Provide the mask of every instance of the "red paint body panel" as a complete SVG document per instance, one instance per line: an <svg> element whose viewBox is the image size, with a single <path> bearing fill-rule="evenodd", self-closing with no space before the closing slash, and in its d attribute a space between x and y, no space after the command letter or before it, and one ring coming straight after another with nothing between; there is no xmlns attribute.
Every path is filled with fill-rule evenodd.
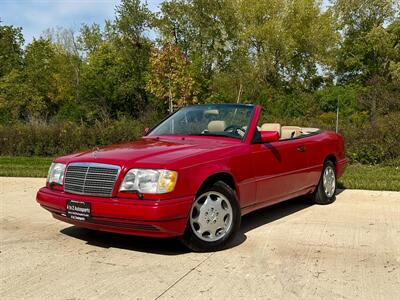
<svg viewBox="0 0 400 300"><path fill-rule="evenodd" d="M255 106L247 133L243 140L225 137L170 135L146 137L134 142L100 148L95 157L88 151L57 158L55 162L68 164L74 162L92 162L117 165L122 167L110 198L77 195L64 192L62 188L56 186L52 188L48 185L37 192L37 201L57 219L83 227L107 231L130 234L160 237L179 236L184 232L193 200L199 189L206 179L216 174L223 173L230 176L233 180L243 215L244 213L301 195L313 192L319 181L324 161L329 155L335 159L337 176L341 176L347 164L342 136L332 132L321 132L304 137L287 140L280 140L269 143L254 143L253 138L257 131L257 124L261 111L261 106ZM132 168L153 168L174 170L178 172L178 180L174 190L165 194L144 194L144 199L140 200L136 194L117 191L127 171ZM70 219L65 216L67 199L91 202L92 218L84 222Z"/></svg>

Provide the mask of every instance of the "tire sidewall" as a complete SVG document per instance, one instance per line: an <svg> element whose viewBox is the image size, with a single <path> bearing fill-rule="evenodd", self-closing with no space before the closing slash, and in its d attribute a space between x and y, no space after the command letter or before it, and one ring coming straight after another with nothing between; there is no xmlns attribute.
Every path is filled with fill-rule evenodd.
<svg viewBox="0 0 400 300"><path fill-rule="evenodd" d="M328 160L324 164L317 190L314 196L314 202L320 204L329 204L335 201L336 196L337 180L336 170L335 165L332 161ZM326 196L325 189L323 183L323 179L324 173L327 167L332 167L335 177L335 190L334 194L330 197Z"/></svg>
<svg viewBox="0 0 400 300"><path fill-rule="evenodd" d="M224 237L216 241L208 242L200 239L193 231L192 227L190 223L190 214L189 216L186 228L184 234L181 238L184 244L189 248L194 251L199 252L204 252L220 250L224 248L234 237L238 230L240 226L241 216L239 203L235 192L225 182L219 181L208 187L202 188L197 194L193 202L201 195L207 192L214 191L223 194L227 199L230 203L232 207L233 217L232 224L229 230Z"/></svg>

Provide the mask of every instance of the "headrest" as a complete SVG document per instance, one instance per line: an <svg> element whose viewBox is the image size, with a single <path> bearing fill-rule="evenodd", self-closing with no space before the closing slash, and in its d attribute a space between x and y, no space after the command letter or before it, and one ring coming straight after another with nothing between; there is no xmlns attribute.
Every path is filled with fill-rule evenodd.
<svg viewBox="0 0 400 300"><path fill-rule="evenodd" d="M219 120L215 120L208 123L208 131L213 132L221 132L225 130L226 126L226 125L225 121Z"/></svg>
<svg viewBox="0 0 400 300"><path fill-rule="evenodd" d="M218 115L219 113L220 112L216 109L210 109L205 111L204 110L204 115Z"/></svg>

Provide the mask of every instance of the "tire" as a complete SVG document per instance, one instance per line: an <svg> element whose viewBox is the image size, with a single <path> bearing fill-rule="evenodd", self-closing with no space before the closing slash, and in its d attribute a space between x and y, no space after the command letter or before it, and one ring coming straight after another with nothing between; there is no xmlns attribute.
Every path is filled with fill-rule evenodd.
<svg viewBox="0 0 400 300"><path fill-rule="evenodd" d="M207 252L221 250L232 240L240 227L241 216L239 203L235 193L232 188L222 181L218 181L210 186L201 189L197 194L192 206L184 234L181 239L184 245L190 249L197 252Z"/></svg>
<svg viewBox="0 0 400 300"><path fill-rule="evenodd" d="M314 203L324 205L333 203L335 200L336 187L337 187L336 169L334 163L328 159L324 164L320 179L317 188L312 196L312 200Z"/></svg>

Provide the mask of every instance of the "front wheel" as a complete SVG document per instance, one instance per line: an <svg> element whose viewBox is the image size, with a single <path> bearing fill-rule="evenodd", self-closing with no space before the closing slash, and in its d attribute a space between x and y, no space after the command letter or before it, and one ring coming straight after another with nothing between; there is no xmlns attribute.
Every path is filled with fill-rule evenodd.
<svg viewBox="0 0 400 300"><path fill-rule="evenodd" d="M234 237L240 226L240 209L235 192L225 182L219 181L210 186L203 189L199 192L192 206L187 226L184 234L181 239L184 244L193 251L213 251L221 249L229 243Z"/></svg>
<svg viewBox="0 0 400 300"><path fill-rule="evenodd" d="M333 162L328 160L324 164L320 180L316 190L313 195L313 202L319 204L329 204L335 201L335 197L336 187L337 182L335 166Z"/></svg>

